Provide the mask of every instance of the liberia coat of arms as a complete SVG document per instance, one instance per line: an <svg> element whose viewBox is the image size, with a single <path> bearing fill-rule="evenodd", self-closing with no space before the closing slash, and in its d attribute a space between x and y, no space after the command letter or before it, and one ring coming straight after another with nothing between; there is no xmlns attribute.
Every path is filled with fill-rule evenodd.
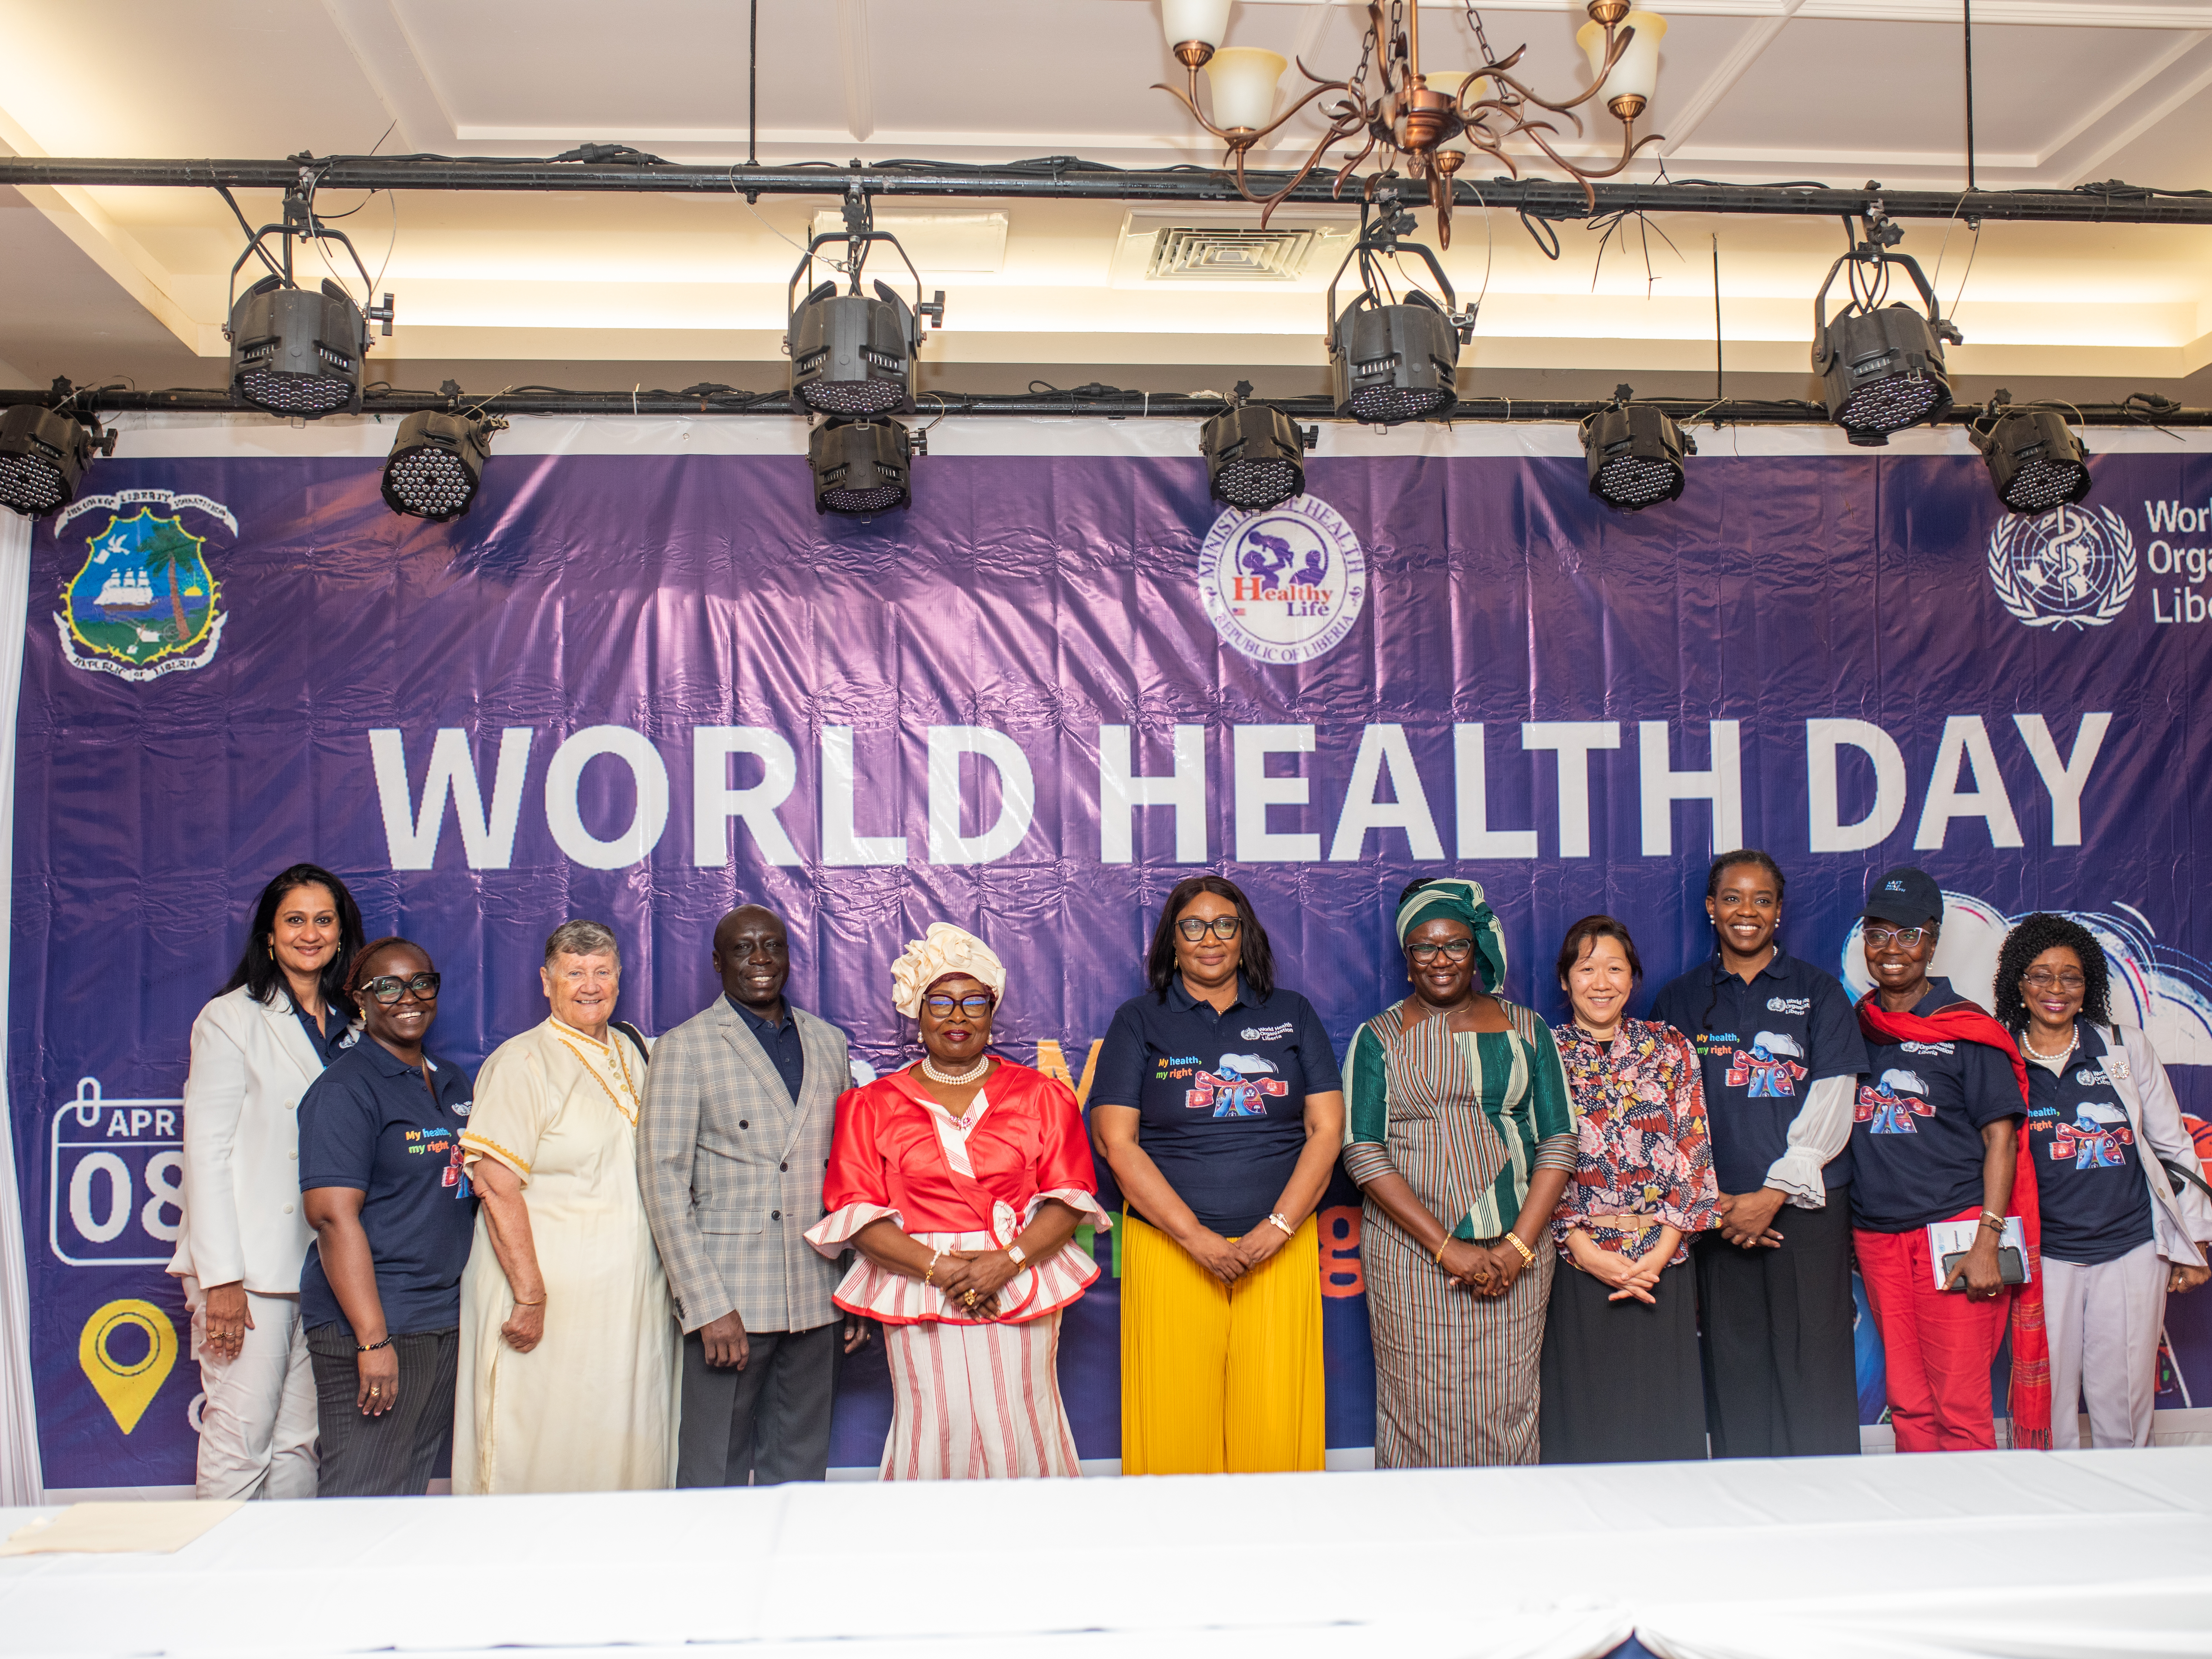
<svg viewBox="0 0 2212 1659"><path fill-rule="evenodd" d="M75 666L138 682L204 665L216 654L225 619L218 583L206 559L206 537L187 527L185 515L207 513L235 530L229 513L203 498L179 498L162 491L131 491L128 496L160 499L131 501L117 498L75 503L70 518L95 505L107 507L102 526L86 538L84 561L60 592L63 606L55 617L64 653ZM58 520L55 533L59 539L64 522Z"/></svg>

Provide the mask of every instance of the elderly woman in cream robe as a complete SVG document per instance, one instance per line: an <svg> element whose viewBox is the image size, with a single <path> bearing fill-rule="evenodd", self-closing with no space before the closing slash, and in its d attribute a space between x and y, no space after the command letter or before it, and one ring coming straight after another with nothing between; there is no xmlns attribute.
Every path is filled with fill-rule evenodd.
<svg viewBox="0 0 2212 1659"><path fill-rule="evenodd" d="M610 1024L619 988L619 954L613 933L595 921L570 921L548 939L542 980L551 1017L495 1049L481 1067L462 1153L482 1200L462 1293L453 1484L455 1493L546 1492L668 1488L674 1479L677 1337L670 1297L641 1198L636 1170L636 1130L647 1054L635 1032Z"/></svg>

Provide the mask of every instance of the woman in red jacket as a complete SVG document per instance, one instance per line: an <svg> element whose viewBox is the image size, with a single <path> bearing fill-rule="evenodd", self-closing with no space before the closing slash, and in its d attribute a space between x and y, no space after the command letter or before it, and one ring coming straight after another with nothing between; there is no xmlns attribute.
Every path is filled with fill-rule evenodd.
<svg viewBox="0 0 2212 1659"><path fill-rule="evenodd" d="M900 1014L917 1019L925 1054L918 1063L842 1096L823 1200L829 1213L805 1235L826 1255L856 1248L860 1257L835 1294L841 1309L884 1323L894 1396L892 1423L880 1472L886 1480L1077 1476L1078 1457L1056 1379L1060 1313L1097 1278L1097 1264L1071 1242L1085 1220L1103 1231L1112 1224L1095 1199L1092 1158L1073 1094L1064 1085L986 1052L1006 976L1002 963L978 939L938 922L894 964L894 1002Z"/></svg>

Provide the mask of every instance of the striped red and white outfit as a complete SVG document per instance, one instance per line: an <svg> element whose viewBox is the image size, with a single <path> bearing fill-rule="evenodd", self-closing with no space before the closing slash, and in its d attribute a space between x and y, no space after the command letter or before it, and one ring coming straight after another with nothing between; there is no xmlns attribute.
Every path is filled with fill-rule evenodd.
<svg viewBox="0 0 2212 1659"><path fill-rule="evenodd" d="M824 1255L839 1255L862 1228L885 1218L932 1250L1004 1249L1015 1241L1047 1199L1069 1205L1100 1231L1112 1224L1094 1198L1095 1173L1087 1139L1071 1091L1034 1070L1001 1060L963 1117L956 1118L901 1071L842 1096L823 1200L829 1212L805 1235ZM882 1322L893 1389L893 1419L880 1472L884 1479L968 1479L1079 1475L1078 1455L1059 1389L1056 1367L1060 1313L1098 1277L1097 1263L1073 1243L1027 1266L1000 1291L998 1318L978 1321L937 1288L859 1256L834 1296L841 1309Z"/></svg>

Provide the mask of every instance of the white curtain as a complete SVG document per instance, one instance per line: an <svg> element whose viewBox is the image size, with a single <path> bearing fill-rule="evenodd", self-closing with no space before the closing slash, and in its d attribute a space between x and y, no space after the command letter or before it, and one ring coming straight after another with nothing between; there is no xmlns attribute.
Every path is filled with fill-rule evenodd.
<svg viewBox="0 0 2212 1659"><path fill-rule="evenodd" d="M0 1133L0 1505L28 1505L41 1502L43 1492L31 1368L26 1245L11 1126ZM29 597L31 521L12 512L0 511L0 1005L9 997L13 817L17 721ZM8 1019L0 1013L0 1089L6 1088Z"/></svg>

